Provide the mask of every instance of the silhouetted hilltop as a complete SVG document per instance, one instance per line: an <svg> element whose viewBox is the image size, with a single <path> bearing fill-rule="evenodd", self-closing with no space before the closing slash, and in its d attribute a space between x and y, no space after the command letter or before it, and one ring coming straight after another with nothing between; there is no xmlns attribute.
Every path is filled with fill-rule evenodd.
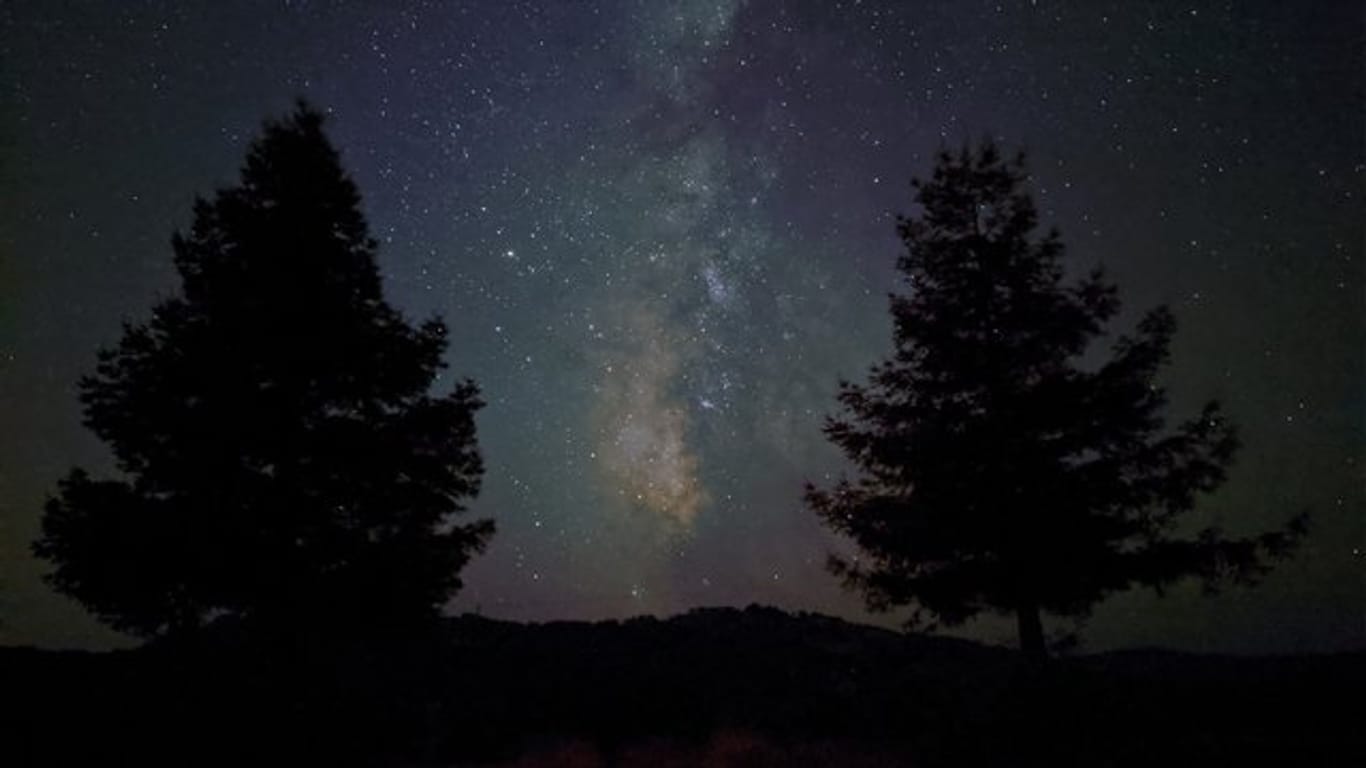
<svg viewBox="0 0 1366 768"><path fill-rule="evenodd" d="M467 615L446 620L436 640L379 654L337 646L282 668L251 653L233 629L220 626L193 651L162 646L103 654L0 649L0 676L5 682L4 738L20 764L65 764L89 759L196 764L245 760L398 765L510 764L551 765L720 764L978 765L1046 761L1057 765L1252 764L1353 765L1366 756L1351 703L1366 683L1366 654L1263 658L1217 657L1144 650L1057 659L1041 672L1010 651L955 639L906 635L823 616L752 607L745 609L701 609L668 619L522 624Z"/></svg>

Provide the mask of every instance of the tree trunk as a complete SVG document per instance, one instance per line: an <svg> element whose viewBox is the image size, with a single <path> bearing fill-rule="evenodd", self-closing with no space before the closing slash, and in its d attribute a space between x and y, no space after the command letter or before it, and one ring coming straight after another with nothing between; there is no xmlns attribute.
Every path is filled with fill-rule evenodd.
<svg viewBox="0 0 1366 768"><path fill-rule="evenodd" d="M1032 602L1027 602L1020 605L1017 611L1020 650L1027 659L1032 662L1043 662L1047 657L1039 606Z"/></svg>

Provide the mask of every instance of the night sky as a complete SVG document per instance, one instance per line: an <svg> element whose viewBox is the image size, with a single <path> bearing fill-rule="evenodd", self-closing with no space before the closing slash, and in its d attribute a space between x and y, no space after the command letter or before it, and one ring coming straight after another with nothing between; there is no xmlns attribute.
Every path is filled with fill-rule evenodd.
<svg viewBox="0 0 1366 768"><path fill-rule="evenodd" d="M928 172L935 150L988 136L1027 151L1043 222L1060 226L1072 269L1104 264L1126 301L1118 330L1155 302L1170 302L1180 322L1169 379L1178 416L1217 396L1241 426L1245 446L1226 486L1199 506L1189 522L1253 534L1308 509L1315 527L1298 555L1257 588L1203 599L1197 586L1125 596L1100 605L1083 635L1090 649L1145 645L1243 653L1366 647L1366 151L1366 39L1360 2L967 2L655 0L560 2L74 2L21 0L0 5L0 643L103 648L123 641L41 584L43 565L28 556L44 497L72 464L108 470L108 453L81 425L74 383L131 320L177 288L168 237L188 224L193 197L230 183L258 126L303 96L332 115L329 130L362 192L390 299L414 319L438 312L451 324L450 376L474 376L489 402L478 422L489 474L473 513L495 518L500 530L450 609L512 619L603 618L757 602L895 625L901 615L870 617L823 567L836 541L800 503L803 479L823 481L844 466L819 431L841 377L856 379L891 347L886 293L896 289L894 214L911 211L910 177ZM1013 643L1014 625L987 620L963 628L967 637Z"/></svg>

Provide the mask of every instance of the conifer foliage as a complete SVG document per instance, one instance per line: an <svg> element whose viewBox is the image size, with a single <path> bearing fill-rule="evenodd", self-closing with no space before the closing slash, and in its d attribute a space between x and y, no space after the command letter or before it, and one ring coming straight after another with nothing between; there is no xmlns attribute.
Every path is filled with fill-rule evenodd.
<svg viewBox="0 0 1366 768"><path fill-rule="evenodd" d="M1022 649L1034 657L1046 655L1040 614L1080 617L1107 595L1141 584L1160 588L1186 576L1201 577L1207 585L1253 580L1292 545L1304 526L1298 518L1284 530L1250 538L1230 538L1211 528L1187 539L1176 534L1177 523L1202 494L1219 487L1238 444L1234 429L1215 402L1173 428L1167 428L1167 396L1156 377L1168 358L1176 321L1165 306L1146 313L1132 334L1118 337L1104 361L1082 360L1119 310L1116 288L1098 270L1071 284L1065 280L1057 231L1038 235L1036 210L1027 189L1023 157L1007 159L990 143L939 156L930 180L913 184L921 213L898 222L906 250L898 262L906 293L891 296L895 353L871 369L867 384L841 383L841 413L826 420L825 434L857 466L857 477L806 489L807 506L861 549L860 557L831 557L831 568L875 610L913 606L912 622L928 619L953 625L984 611L1017 615Z"/></svg>
<svg viewBox="0 0 1366 768"><path fill-rule="evenodd" d="M458 572L494 531L490 520L458 525L454 519L478 492L483 469L473 414L481 407L478 387L468 379L434 395L444 364L446 326L436 318L414 327L385 300L358 192L324 133L322 115L302 103L284 120L268 122L248 153L239 183L195 204L192 229L172 239L181 292L157 305L146 323L126 324L119 344L100 353L97 367L79 386L87 426L113 449L119 473L105 480L74 468L47 504L35 552L55 565L49 582L118 629L146 637L191 630L214 616L235 615L248 624L282 629L344 621L352 628L429 618L460 585Z"/></svg>

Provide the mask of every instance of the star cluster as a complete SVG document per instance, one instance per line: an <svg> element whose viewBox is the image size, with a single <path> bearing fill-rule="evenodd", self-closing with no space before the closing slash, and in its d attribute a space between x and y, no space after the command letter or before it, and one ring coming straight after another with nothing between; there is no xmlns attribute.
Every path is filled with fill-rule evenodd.
<svg viewBox="0 0 1366 768"><path fill-rule="evenodd" d="M1257 590L1204 600L1193 590L1115 600L1098 610L1087 637L1097 646L1160 644L1219 651L1348 648L1362 645L1366 335L1363 197L1366 100L1360 8L1324 2L1310 14L1281 3L897 2L890 0L585 0L581 2L139 2L89 4L30 0L0 10L0 459L0 630L7 641L90 647L115 641L40 584L41 566L27 555L44 496L70 464L110 466L105 450L82 429L73 384L121 327L175 287L166 236L187 223L193 195L229 182L258 123L302 95L331 113L330 130L364 195L390 298L414 319L438 312L451 324L450 377L474 376L490 404L478 422L489 475L474 512L498 520L499 533L450 609L520 619L591 618L755 602L869 618L823 569L835 542L801 506L801 484L843 468L819 432L840 378L856 378L890 348L885 294L897 289L895 215L911 208L910 176L927 171L934 151L986 136L1027 150L1043 221L1060 226L1073 268L1104 264L1121 286L1126 324L1152 303L1170 302L1181 321L1170 378L1179 413L1217 395L1243 427L1245 450L1228 486L1200 507L1196 523L1255 531L1309 508L1316 525L1304 552ZM964 631L987 640L1011 635L987 621Z"/></svg>

